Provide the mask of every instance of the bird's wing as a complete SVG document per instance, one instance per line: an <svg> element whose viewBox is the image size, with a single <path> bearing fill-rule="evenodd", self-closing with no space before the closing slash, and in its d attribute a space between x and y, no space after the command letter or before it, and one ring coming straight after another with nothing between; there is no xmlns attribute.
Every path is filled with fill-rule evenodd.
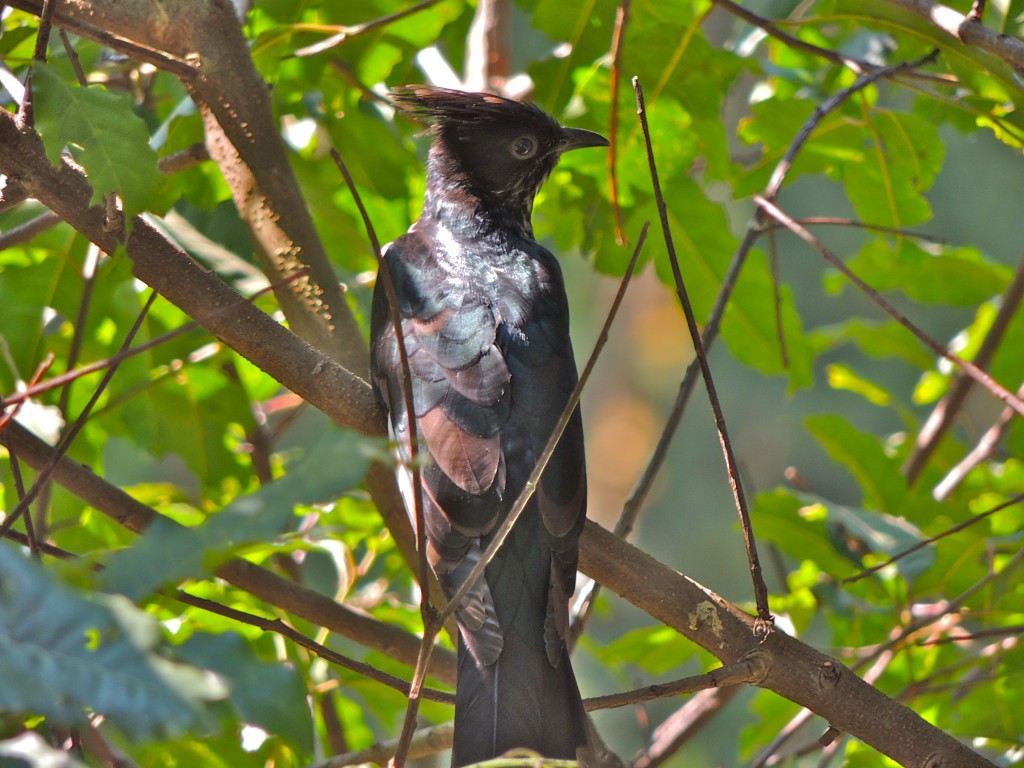
<svg viewBox="0 0 1024 768"><path fill-rule="evenodd" d="M459 276L442 269L433 257L431 242L415 230L393 243L384 255L398 296L403 341L408 358L420 451L423 513L431 563L451 595L482 555L480 537L493 529L501 512L505 486L505 457L502 451L500 431L509 416L509 368L496 344L497 324L492 308ZM373 341L371 368L374 384L391 413L392 427L408 460L410 432L403 394L402 367L386 294L380 280L375 291L371 333ZM502 636L487 583L482 578L458 609L467 644L483 664L493 663L501 649Z"/></svg>

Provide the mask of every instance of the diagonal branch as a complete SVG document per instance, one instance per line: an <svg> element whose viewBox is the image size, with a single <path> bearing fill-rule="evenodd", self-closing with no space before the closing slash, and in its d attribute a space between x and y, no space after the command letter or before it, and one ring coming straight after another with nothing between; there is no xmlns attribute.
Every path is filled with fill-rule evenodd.
<svg viewBox="0 0 1024 768"><path fill-rule="evenodd" d="M914 449L908 456L902 468L910 485L915 482L943 436L948 430L965 402L974 382L969 376L959 375L950 390L935 407L923 425L915 443ZM974 359L974 363L981 368L986 368L1001 343L1010 323L1024 299L1024 258L1018 266L1010 285L1002 296L998 312Z"/></svg>
<svg viewBox="0 0 1024 768"><path fill-rule="evenodd" d="M218 576L264 601L405 663L412 665L418 651L419 639L399 628L379 621L365 614L342 605L325 595L283 578L248 561L239 559L228 562L217 569ZM100 512L131 531L142 534L156 520L167 526L179 525L96 475L87 467L65 456L57 458L53 449L18 423L10 422L0 432L0 443L36 471L53 462L53 479ZM430 674L452 685L455 678L455 654L438 648Z"/></svg>
<svg viewBox="0 0 1024 768"><path fill-rule="evenodd" d="M759 195L754 198L760 206L773 217L814 248L833 266L842 273L875 303L934 352L956 365L970 378L985 388L995 397L1020 415L1024 417L1024 401L1009 391L976 365L955 354L920 329L860 278L812 234L766 198Z"/></svg>
<svg viewBox="0 0 1024 768"><path fill-rule="evenodd" d="M195 3L190 0L79 0L58 4L52 21L133 57L141 50L161 53L149 61L179 77L201 109L206 130L206 145L223 172L267 278L274 284L305 268L309 272L303 279L286 283L277 296L290 324L302 338L360 374L367 353L359 329L349 309L308 210L272 113L269 88L257 71L232 2ZM19 0L10 4L37 15L42 12L42 0ZM185 62L188 67L164 66L164 61Z"/></svg>

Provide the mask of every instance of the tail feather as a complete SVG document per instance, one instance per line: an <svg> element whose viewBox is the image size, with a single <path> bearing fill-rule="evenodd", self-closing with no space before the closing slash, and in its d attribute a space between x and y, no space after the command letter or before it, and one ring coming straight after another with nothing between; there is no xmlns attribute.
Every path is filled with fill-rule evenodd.
<svg viewBox="0 0 1024 768"><path fill-rule="evenodd" d="M480 666L461 642L459 650L459 683L456 696L455 732L452 759L453 768L493 758L515 748L528 748L550 758L586 761L589 752L587 718L565 646L558 667L552 666L543 646L533 647L514 631L506 635L503 650L493 665Z"/></svg>

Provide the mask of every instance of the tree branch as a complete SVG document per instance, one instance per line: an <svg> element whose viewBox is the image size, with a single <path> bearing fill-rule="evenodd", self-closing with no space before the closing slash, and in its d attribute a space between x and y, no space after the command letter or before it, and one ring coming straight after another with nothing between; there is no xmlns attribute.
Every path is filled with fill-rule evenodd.
<svg viewBox="0 0 1024 768"><path fill-rule="evenodd" d="M1024 73L1024 42L1012 36L997 32L947 6L928 0L886 0L888 3L927 20L938 29L966 45L980 49L996 56L1010 65L1019 73Z"/></svg>
<svg viewBox="0 0 1024 768"><path fill-rule="evenodd" d="M272 114L268 86L256 70L233 4L227 0L195 4L192 0L66 0L55 10L53 22L133 56L141 49L168 53L163 58L150 61L160 68L163 60L189 62L185 73L176 67L161 67L179 77L199 105L203 116L210 155L220 166L267 277L274 284L305 268L309 276L285 284L278 297L289 323L301 337L350 369L360 371L366 356L365 344L346 302L308 210ZM33 13L41 13L41 0L19 0L11 5Z"/></svg>
<svg viewBox="0 0 1024 768"><path fill-rule="evenodd" d="M233 560L218 568L216 574L226 581L266 602L407 664L413 664L419 648L419 639L405 631L342 605L325 595L288 580L245 560ZM97 476L87 467L65 456L54 462L53 479L100 512L133 532L141 534L156 520L167 526L179 525ZM39 470L55 459L55 450L13 420L0 430L0 443L34 469ZM438 647L429 673L448 684L455 684L455 654Z"/></svg>

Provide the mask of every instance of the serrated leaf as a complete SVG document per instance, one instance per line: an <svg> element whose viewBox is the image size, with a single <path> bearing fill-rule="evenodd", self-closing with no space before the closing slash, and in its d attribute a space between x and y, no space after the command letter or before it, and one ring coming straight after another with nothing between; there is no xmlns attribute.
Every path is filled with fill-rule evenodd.
<svg viewBox="0 0 1024 768"><path fill-rule="evenodd" d="M165 181L157 166L157 156L149 144L149 133L144 121L133 112L128 98L97 87L73 87L64 82L53 67L38 62L32 71L37 126L51 164L57 165L66 146L78 149L72 152L85 170L93 189L92 205L101 204L106 193L115 193L121 197L127 220L146 209L163 214L165 206L162 197Z"/></svg>
<svg viewBox="0 0 1024 768"><path fill-rule="evenodd" d="M200 669L175 667L154 652L159 633L153 620L118 597L86 596L61 583L6 542L0 545L0 677L0 710L41 713L58 724L75 725L86 724L88 709L103 714L133 739L145 739L178 732L200 721L201 703L224 692L203 683ZM188 688L173 683L189 669L198 676Z"/></svg>

